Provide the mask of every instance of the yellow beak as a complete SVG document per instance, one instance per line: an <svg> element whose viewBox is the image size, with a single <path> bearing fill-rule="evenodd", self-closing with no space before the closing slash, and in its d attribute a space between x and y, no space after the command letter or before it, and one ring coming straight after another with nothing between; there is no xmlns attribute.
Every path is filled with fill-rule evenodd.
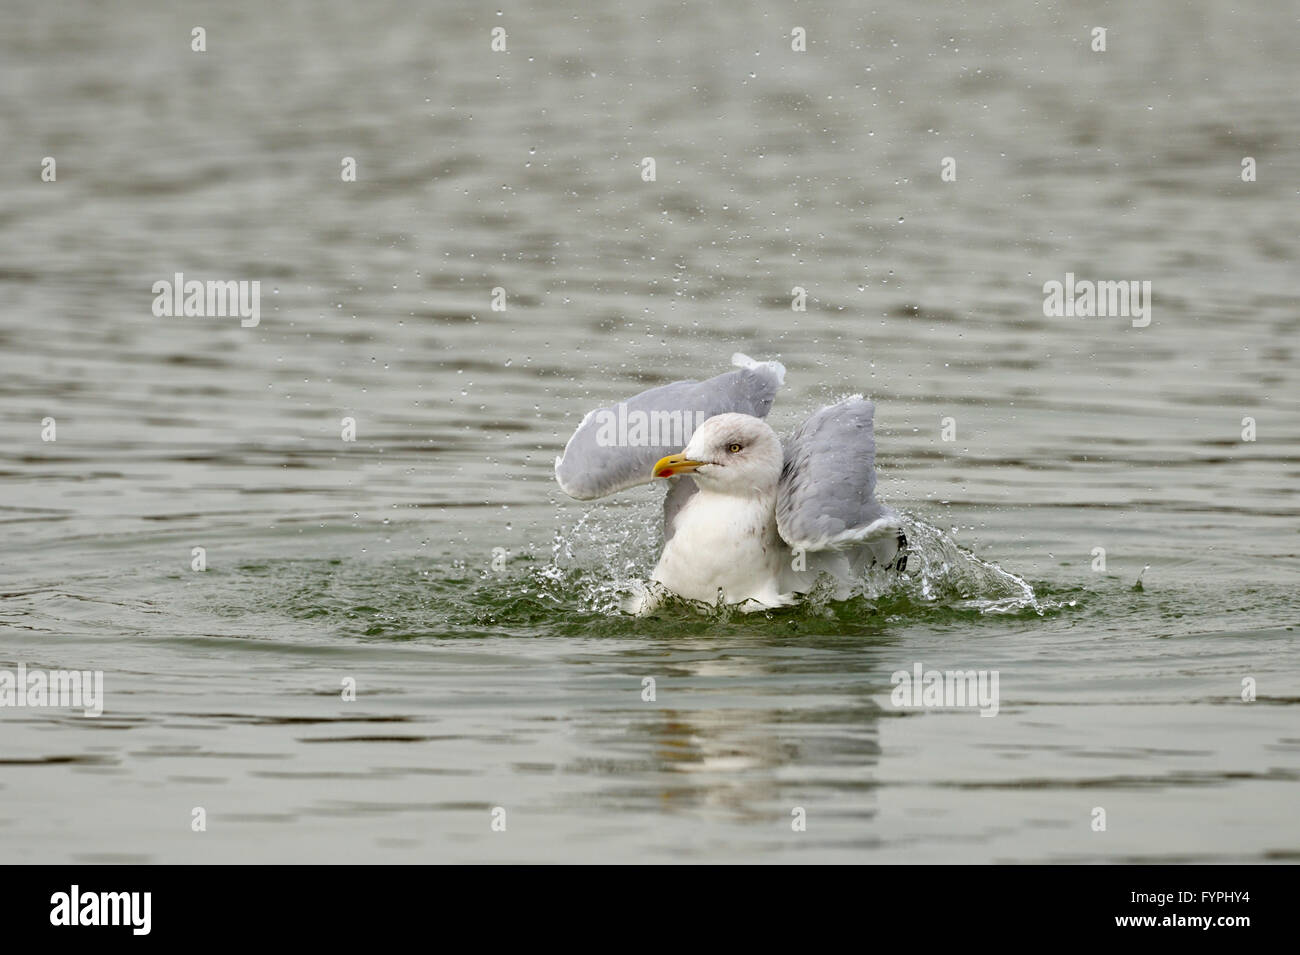
<svg viewBox="0 0 1300 955"><path fill-rule="evenodd" d="M693 472L708 462L703 462L690 459L681 454L676 454L661 458L655 465L652 472L654 477L665 478L679 474Z"/></svg>

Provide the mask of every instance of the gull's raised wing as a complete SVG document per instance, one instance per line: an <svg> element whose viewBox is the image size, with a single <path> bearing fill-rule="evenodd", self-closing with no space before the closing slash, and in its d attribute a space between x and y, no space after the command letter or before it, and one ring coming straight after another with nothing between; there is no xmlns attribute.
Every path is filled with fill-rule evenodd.
<svg viewBox="0 0 1300 955"><path fill-rule="evenodd" d="M555 462L556 479L564 493L581 501L599 498L652 480L651 470L660 457L681 451L699 424L718 413L737 412L765 418L786 371L778 361L758 362L738 353L731 358L736 369L704 381L678 381L645 391L623 402L588 413L569 440L562 455Z"/></svg>
<svg viewBox="0 0 1300 955"><path fill-rule="evenodd" d="M874 405L857 394L817 411L785 441L785 463L778 488L777 519L779 535L793 548L809 551L849 549L864 543L884 544L888 539L900 539L898 515L875 499L876 475L873 425ZM897 543L885 549L897 550Z"/></svg>

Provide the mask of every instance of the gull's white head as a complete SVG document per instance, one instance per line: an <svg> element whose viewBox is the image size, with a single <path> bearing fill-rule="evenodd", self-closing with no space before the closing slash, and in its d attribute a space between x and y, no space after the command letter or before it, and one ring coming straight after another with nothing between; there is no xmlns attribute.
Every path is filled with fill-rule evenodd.
<svg viewBox="0 0 1300 955"><path fill-rule="evenodd" d="M746 414L726 413L709 418L696 430L682 453L659 459L653 470L654 477L668 477L688 473L692 474L701 489L722 493L749 495L775 493L783 465L783 449L775 432L761 419Z"/></svg>

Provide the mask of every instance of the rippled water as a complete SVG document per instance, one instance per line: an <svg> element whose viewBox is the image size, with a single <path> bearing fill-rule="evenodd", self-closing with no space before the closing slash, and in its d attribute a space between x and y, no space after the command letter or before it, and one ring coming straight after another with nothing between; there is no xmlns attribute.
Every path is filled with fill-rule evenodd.
<svg viewBox="0 0 1300 955"><path fill-rule="evenodd" d="M1297 132L1294 5L984 3L937 11L910 4L783 4L500 7L467 4L19 3L0 30L0 430L0 666L103 669L107 702L98 720L67 710L0 710L0 846L9 861L902 861L1295 860L1300 759L1297 555ZM648 620L617 614L618 593L656 557L658 491L645 487L593 506L564 499L550 465L585 410L671 379L715 375L737 349L790 369L770 420L780 430L848 390L876 399L882 496L912 519L918 551L903 582L882 581L859 600L749 616L670 605ZM999 715L894 708L891 673L923 666L999 671ZM153 316L151 284L174 275L262 282L262 323ZM1153 282L1153 320L1044 318L1042 284L1065 275ZM1087 47L1095 23L1108 26L1108 52ZM808 52L790 52L791 26L808 30ZM957 158L957 182L939 181L942 157ZM488 49L494 26L507 29L508 53ZM790 311L792 287L808 289L808 311ZM1242 157L1257 159L1258 182L1241 182ZM342 157L357 159L358 182L341 182ZM207 53L190 51L193 26L207 29ZM57 182L40 181L43 156L57 159Z"/></svg>

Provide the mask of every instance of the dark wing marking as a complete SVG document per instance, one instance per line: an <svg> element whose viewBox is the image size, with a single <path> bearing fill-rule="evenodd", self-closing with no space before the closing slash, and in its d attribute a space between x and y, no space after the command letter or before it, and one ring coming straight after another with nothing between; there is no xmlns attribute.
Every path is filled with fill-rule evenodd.
<svg viewBox="0 0 1300 955"><path fill-rule="evenodd" d="M676 530L675 522L678 515L687 502L698 490L696 483L689 475L682 475L669 480L670 488L664 499L663 534L665 544L671 539Z"/></svg>

